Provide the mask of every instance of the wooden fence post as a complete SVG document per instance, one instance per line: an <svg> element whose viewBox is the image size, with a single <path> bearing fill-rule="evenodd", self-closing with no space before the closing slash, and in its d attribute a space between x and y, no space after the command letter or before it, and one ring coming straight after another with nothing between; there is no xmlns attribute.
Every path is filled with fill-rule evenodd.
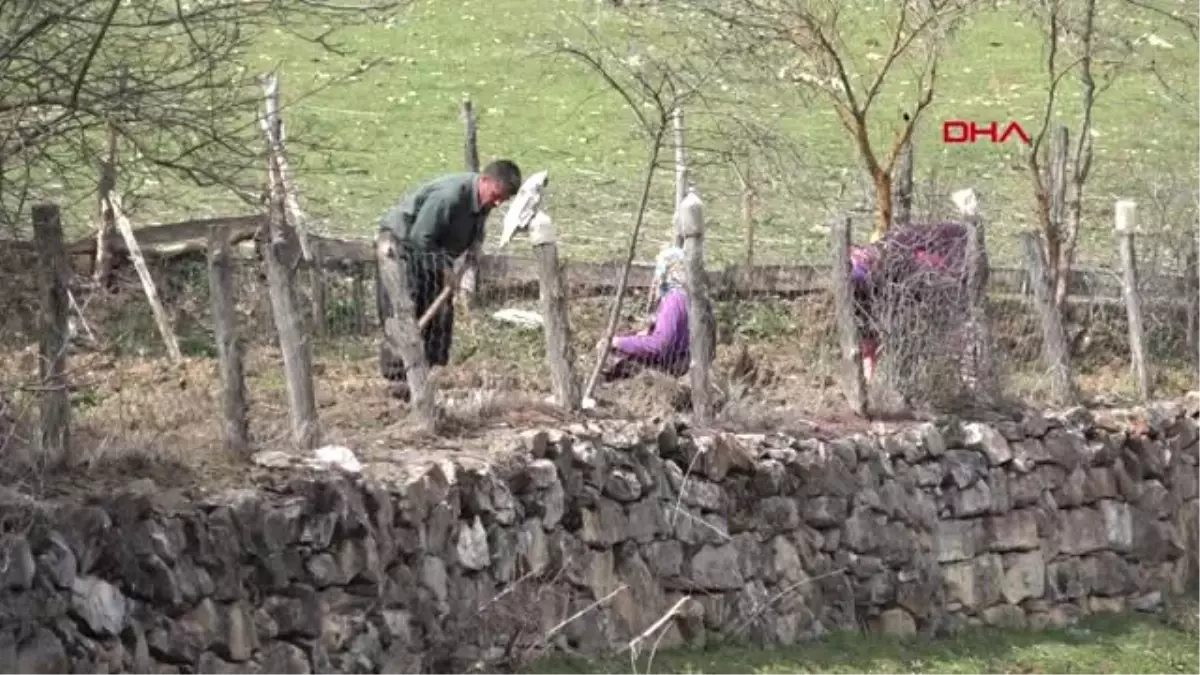
<svg viewBox="0 0 1200 675"><path fill-rule="evenodd" d="M914 186L913 174L914 168L913 147L911 139L903 145L896 165L893 186L893 222L896 227L907 227L911 222L911 218Z"/></svg>
<svg viewBox="0 0 1200 675"><path fill-rule="evenodd" d="M690 192L678 206L679 233L683 238L688 306L691 394L694 424L702 427L712 424L714 413L711 384L711 368L715 352L715 322L707 290L707 280L704 265L704 226L703 205L700 199L694 192Z"/></svg>
<svg viewBox="0 0 1200 675"><path fill-rule="evenodd" d="M113 275L114 258L113 250L119 237L112 209L107 206L107 195L115 191L117 180L117 166L119 146L119 137L116 125L110 122L108 126L108 146L107 155L101 162L98 190L98 216L95 260L93 274L94 282L103 289L112 290L116 287Z"/></svg>
<svg viewBox="0 0 1200 675"><path fill-rule="evenodd" d="M311 258L309 262L309 277L314 331L318 337L325 337L329 334L327 299L326 274L323 248L320 239L314 239L309 242Z"/></svg>
<svg viewBox="0 0 1200 675"><path fill-rule="evenodd" d="M538 266L540 306L545 322L544 326L547 356L553 395L561 407L569 411L577 411L581 402L581 393L574 369L575 356L571 341L571 334L565 284L557 250L556 235L552 223L546 218L534 222L530 228L531 241Z"/></svg>
<svg viewBox="0 0 1200 675"><path fill-rule="evenodd" d="M461 114L464 125L464 162L466 170L472 172L479 172L481 168L477 140L477 119L470 97L465 97L462 103ZM482 240L474 245L461 276L458 289L461 294L461 302L466 306L470 307L478 289L478 260L482 252Z"/></svg>
<svg viewBox="0 0 1200 675"><path fill-rule="evenodd" d="M976 208L972 192L972 199L960 206L963 213L967 239L965 252L966 296L969 322L970 350L972 354L975 389L987 397L999 394L998 375L992 349L992 337L990 319L987 309L987 286L990 269L984 225L975 210Z"/></svg>
<svg viewBox="0 0 1200 675"><path fill-rule="evenodd" d="M279 114L280 102L280 90L278 78L274 75L268 75L263 84L266 103L265 115L262 122L274 166L274 175L282 190L285 208L293 235L297 239L303 259L308 261L312 259L307 230L307 217L300 207L298 189L293 179L287 155L284 122Z"/></svg>
<svg viewBox="0 0 1200 675"><path fill-rule="evenodd" d="M159 297L157 289L135 236L132 225L121 208L121 202L115 193L109 193L105 198L117 226L124 240L130 257L138 274L161 336L164 341L168 355L174 363L179 363L182 359L180 348L169 319Z"/></svg>
<svg viewBox="0 0 1200 675"><path fill-rule="evenodd" d="M1127 312L1131 365L1139 395L1143 401L1148 400L1151 392L1151 381L1146 360L1145 339L1139 287L1134 236L1136 225L1136 202L1129 200L1118 200L1115 205L1115 229L1123 274L1123 295Z"/></svg>
<svg viewBox="0 0 1200 675"><path fill-rule="evenodd" d="M752 268L754 263L756 227L754 212L755 193L752 182L752 157L747 153L745 167L737 172L740 184L741 202L741 215L744 237L744 266L748 271Z"/></svg>
<svg viewBox="0 0 1200 675"><path fill-rule="evenodd" d="M228 451L239 454L245 453L249 449L248 410L241 345L238 335L233 278L233 261L228 229L220 226L211 226L208 236L208 267L212 318L220 373L223 417L222 429L225 447Z"/></svg>
<svg viewBox="0 0 1200 675"><path fill-rule="evenodd" d="M38 256L38 270L41 301L39 335L39 377L41 381L39 450L42 461L50 466L66 460L70 451L70 401L66 374L67 350L69 342L69 297L67 281L68 263L64 247L60 212L57 204L35 204L32 209L32 222Z"/></svg>
<svg viewBox="0 0 1200 675"><path fill-rule="evenodd" d="M1200 366L1200 237L1189 248L1185 256L1185 292L1187 331L1188 344L1191 354L1190 358L1195 360L1198 369Z"/></svg>
<svg viewBox="0 0 1200 675"><path fill-rule="evenodd" d="M1035 232L1022 232L1021 241L1036 308L1040 316L1043 339L1043 357L1050 371L1051 381L1051 395L1057 404L1073 404L1076 398L1062 318L1055 305L1052 289L1049 284L1045 258L1040 239Z"/></svg>
<svg viewBox="0 0 1200 675"><path fill-rule="evenodd" d="M850 233L851 223L849 216L840 216L831 223L831 288L833 296L842 358L842 389L855 415L865 416L867 412L867 387L862 365L861 340L855 317L855 302L851 287Z"/></svg>
<svg viewBox="0 0 1200 675"><path fill-rule="evenodd" d="M311 345L305 334L303 316L299 309L296 296L294 271L298 251L294 250L295 240L287 236L280 223L285 217L281 195L271 210L271 231L270 240L265 247L266 264L271 307L282 356L293 436L293 440L300 449L312 449L319 445L321 437L316 409L312 367Z"/></svg>
<svg viewBox="0 0 1200 675"><path fill-rule="evenodd" d="M355 263L351 265L352 275L352 292L356 335L368 335L368 323L366 319L367 308L365 279L366 273L363 265Z"/></svg>
<svg viewBox="0 0 1200 675"><path fill-rule="evenodd" d="M415 315L415 309L409 287L408 260L401 254L399 242L390 232L382 232L378 235L376 250L378 273L390 303L390 316L383 321L385 337L404 362L414 418L423 431L434 431L436 427L436 413L434 392L429 381L429 368Z"/></svg>
<svg viewBox="0 0 1200 675"><path fill-rule="evenodd" d="M688 195L688 176L685 140L685 126L683 109L677 107L672 112L674 147L675 177L675 202L676 212L675 235L675 245L681 247L683 243L682 225L678 222L681 204Z"/></svg>
<svg viewBox="0 0 1200 675"><path fill-rule="evenodd" d="M285 159L282 152L281 124L278 118L278 86L274 77L269 77L265 83L266 113L263 123L268 148L269 200L267 235L264 250L272 314L282 355L293 439L301 449L313 449L321 443L321 433L316 408L312 368L311 344L307 338L302 314L299 310L295 285L295 273L300 255L311 260L300 224L302 217L294 199L294 190L289 190Z"/></svg>

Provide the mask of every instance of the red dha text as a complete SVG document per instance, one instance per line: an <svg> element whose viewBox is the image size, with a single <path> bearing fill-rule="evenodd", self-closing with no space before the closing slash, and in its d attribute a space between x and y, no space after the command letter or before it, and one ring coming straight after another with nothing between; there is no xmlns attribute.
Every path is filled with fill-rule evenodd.
<svg viewBox="0 0 1200 675"><path fill-rule="evenodd" d="M943 141L948 144L975 143L981 138L987 138L992 143L1006 143L1015 136L1027 145L1031 143L1030 137L1017 121L1008 122L1005 126L995 121L982 124L973 121L957 120L950 120L943 123Z"/></svg>

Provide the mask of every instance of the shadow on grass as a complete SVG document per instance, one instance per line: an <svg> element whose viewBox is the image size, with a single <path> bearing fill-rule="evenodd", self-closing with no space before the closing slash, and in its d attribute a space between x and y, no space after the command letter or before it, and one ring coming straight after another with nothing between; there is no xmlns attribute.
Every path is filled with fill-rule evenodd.
<svg viewBox="0 0 1200 675"><path fill-rule="evenodd" d="M1043 631L1022 630L974 629L950 637L933 640L920 638L902 639L855 633L840 633L790 647L778 649L725 645L701 649L684 649L660 652L648 667L644 656L635 667L628 658L617 660L554 659L534 664L529 673L603 673L626 672L686 673L1136 673L1200 673L1194 603L1190 605L1191 622L1167 621L1157 615L1094 615L1069 628Z"/></svg>

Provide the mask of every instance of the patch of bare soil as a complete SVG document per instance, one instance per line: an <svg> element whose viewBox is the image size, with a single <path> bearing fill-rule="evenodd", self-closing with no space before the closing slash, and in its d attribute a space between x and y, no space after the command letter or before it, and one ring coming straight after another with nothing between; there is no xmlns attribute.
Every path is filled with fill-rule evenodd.
<svg viewBox="0 0 1200 675"><path fill-rule="evenodd" d="M408 421L408 406L389 397L377 369L375 338L339 341L336 345L319 345L314 358L317 404L326 443L348 446L364 461L402 465L449 457L493 462L513 449L513 438L523 429L560 427L590 417L653 421L685 415L690 406L689 380L650 372L597 387L598 409L569 417L550 404L540 334L497 323L486 310L464 314L455 336L454 363L433 375L446 416L437 437L418 435ZM214 358L190 357L177 366L160 357L121 354L97 352L71 355L73 466L55 474L33 469L11 470L24 463L4 461L9 473L0 480L44 493L55 489L105 491L147 476L161 486L226 488L264 479L263 470L252 469L247 459L225 453L221 439L219 382ZM824 438L891 429L918 422L928 416L859 418L848 412L835 378L837 354L826 302L800 299L746 306L721 319L723 328L714 370L719 410L715 426L731 432L775 432ZM256 450L288 449L290 432L280 357L273 348L258 346L248 349L245 365L253 442ZM0 354L0 391L6 396L0 420L0 458L16 457L31 445L37 408L37 355L32 347ZM572 324L579 377L586 377L594 362L594 346L606 319L607 300L581 301L573 305ZM1104 393L1106 405L1120 404L1129 388L1128 366L1119 358L1082 364L1077 381L1084 392ZM1010 374L1007 383L1021 399L1036 401L1048 381L1035 365ZM1193 369L1157 370L1162 396L1192 388ZM637 312L631 309L622 326L639 326Z"/></svg>

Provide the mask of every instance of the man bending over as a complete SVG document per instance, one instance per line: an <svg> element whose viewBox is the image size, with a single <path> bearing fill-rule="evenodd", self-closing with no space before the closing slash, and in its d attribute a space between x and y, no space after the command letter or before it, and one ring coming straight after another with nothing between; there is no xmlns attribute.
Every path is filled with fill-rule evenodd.
<svg viewBox="0 0 1200 675"><path fill-rule="evenodd" d="M485 222L492 209L508 200L519 190L522 180L519 167L512 161L501 159L488 164L480 173L468 172L446 175L421 186L407 195L381 219L376 251L378 256L388 249L384 243L393 242L407 264L407 283L415 311L414 322L421 317L448 284L453 284L453 265L455 259L472 250L485 237ZM421 333L425 355L430 367L448 364L453 332L453 303L446 301L436 312ZM385 334L380 353L381 374L390 384L391 394L402 399L409 399L405 365ZM392 315L392 304L378 273L376 279L377 308L381 328Z"/></svg>

